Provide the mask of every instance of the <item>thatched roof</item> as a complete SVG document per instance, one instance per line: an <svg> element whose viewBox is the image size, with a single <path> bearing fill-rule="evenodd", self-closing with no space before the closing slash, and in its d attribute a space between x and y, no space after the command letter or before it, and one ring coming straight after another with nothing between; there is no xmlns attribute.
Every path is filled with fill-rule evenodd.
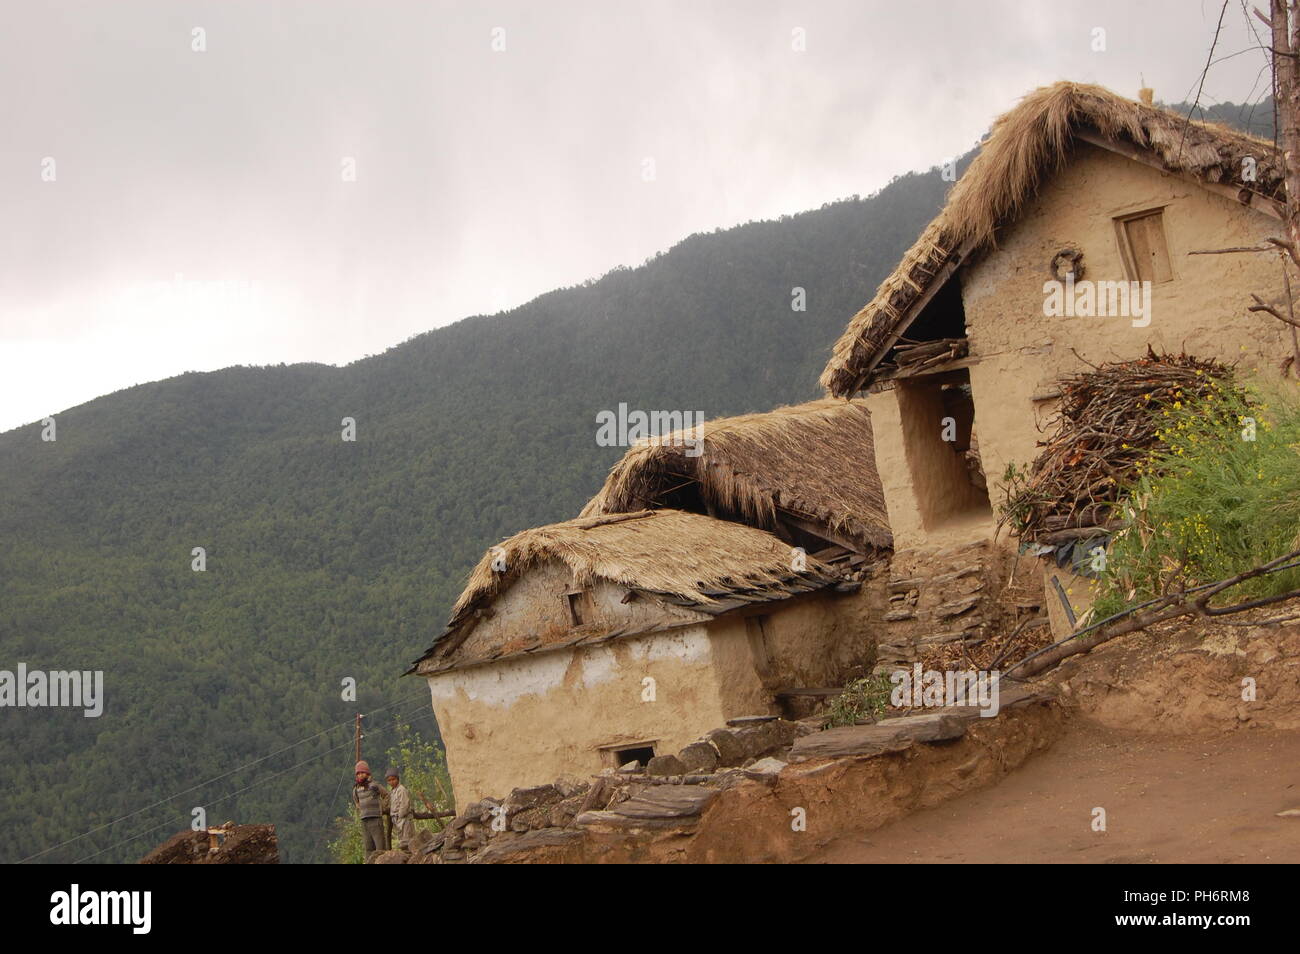
<svg viewBox="0 0 1300 954"><path fill-rule="evenodd" d="M849 396L871 381L872 362L890 347L894 336L914 318L915 305L935 281L945 282L954 266L994 246L997 230L1015 219L1046 178L1066 161L1076 139L1084 138L1221 191L1228 186L1237 197L1265 207L1284 198L1284 166L1272 143L1220 125L1186 120L1182 115L1125 98L1098 86L1063 82L1036 90L995 123L978 156L950 192L944 209L927 227L867 305L855 315L835 345L820 382L833 395ZM1255 158L1255 182L1242 182L1244 157Z"/></svg>
<svg viewBox="0 0 1300 954"><path fill-rule="evenodd" d="M642 511L633 513L585 517L523 531L484 553L455 605L446 630L410 671L426 674L545 649L555 649L631 635L634 630L581 626L556 634L511 634L509 643L477 649L472 659L457 652L483 609L516 580L541 564L556 560L571 571L575 585L589 585L602 580L628 587L643 595L709 615L725 613L750 603L779 600L844 582L840 574L808 555L803 571L792 570L792 549L770 534L744 525L673 510ZM505 572L492 569L499 560L504 560Z"/></svg>
<svg viewBox="0 0 1300 954"><path fill-rule="evenodd" d="M581 512L585 516L633 511L649 507L679 506L684 486L721 517L734 518L758 527L773 528L778 508L813 521L857 542L861 547L889 548L892 543L880 480L876 470L871 422L864 402L825 399L764 412L706 422L700 447L684 444L681 433L656 437L632 447L611 471L603 487Z"/></svg>

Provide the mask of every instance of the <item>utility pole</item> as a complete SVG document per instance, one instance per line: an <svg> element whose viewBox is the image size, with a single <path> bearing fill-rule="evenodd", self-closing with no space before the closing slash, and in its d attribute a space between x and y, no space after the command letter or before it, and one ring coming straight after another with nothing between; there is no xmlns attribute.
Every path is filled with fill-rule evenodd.
<svg viewBox="0 0 1300 954"><path fill-rule="evenodd" d="M363 716L360 712L356 715L355 732L355 761L361 761L362 720Z"/></svg>

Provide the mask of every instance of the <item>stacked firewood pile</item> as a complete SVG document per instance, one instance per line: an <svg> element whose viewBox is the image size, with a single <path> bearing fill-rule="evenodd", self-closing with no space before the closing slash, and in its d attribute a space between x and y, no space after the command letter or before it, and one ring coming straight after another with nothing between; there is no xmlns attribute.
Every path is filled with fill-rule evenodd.
<svg viewBox="0 0 1300 954"><path fill-rule="evenodd" d="M1179 354L1156 355L1149 347L1146 359L1108 364L1063 380L1061 405L1048 437L1023 482L1012 481L1001 519L1022 537L1045 545L1057 545L1117 527L1111 514L1121 488L1136 477L1137 466L1157 443L1163 409L1198 399L1209 392L1213 381L1230 381L1232 369L1218 362Z"/></svg>
<svg viewBox="0 0 1300 954"><path fill-rule="evenodd" d="M931 368L967 356L969 347L967 338L946 338L931 341L915 342L904 339L900 341L893 351L890 362L896 370L896 376L908 376L926 371Z"/></svg>

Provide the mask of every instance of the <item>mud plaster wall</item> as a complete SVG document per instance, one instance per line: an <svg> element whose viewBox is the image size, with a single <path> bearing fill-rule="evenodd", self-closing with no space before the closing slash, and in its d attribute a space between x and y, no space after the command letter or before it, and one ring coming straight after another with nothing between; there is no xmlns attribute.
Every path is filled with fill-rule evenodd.
<svg viewBox="0 0 1300 954"><path fill-rule="evenodd" d="M490 605L494 615L476 625L459 650L463 658L475 658L520 636L550 634L560 637L572 627L565 593L575 588L571 571L559 561L550 561L533 568L509 584ZM691 621L701 622L710 619L708 615L645 598L635 599L628 603L621 603L627 589L602 580L595 583L581 599L584 624L617 626L632 625L662 625Z"/></svg>
<svg viewBox="0 0 1300 954"><path fill-rule="evenodd" d="M548 782L563 774L592 774L605 767L598 747L612 744L654 741L657 754L674 753L703 733L744 712L762 694L742 625L735 627L695 625L665 633L619 639L600 646L543 653L442 674L428 678L433 706L445 744L456 804L460 808L485 795L504 796L514 787ZM644 677L655 679L655 702L642 701Z"/></svg>
<svg viewBox="0 0 1300 954"><path fill-rule="evenodd" d="M772 689L840 685L855 668L867 672L874 660L875 638L870 618L879 613L883 581L870 582L855 594L819 593L775 604L747 618L734 614L665 633L616 640L602 646L535 654L442 674L429 680L434 709L444 740L458 807L487 795L501 796L518 786L548 782L560 775L596 772L605 766L598 751L601 746L654 740L657 754L671 754L733 716L778 713ZM655 678L655 702L642 702L644 677Z"/></svg>
<svg viewBox="0 0 1300 954"><path fill-rule="evenodd" d="M937 439L941 428L938 400L928 402L895 389L868 394L867 401L875 438L876 463L882 485L895 551L992 535L995 526L990 512L970 513L970 519L954 525L951 521L957 514L971 511L976 495L963 470L958 472L959 460L947 447L941 447L953 460L941 460L935 467L926 458L922 447L909 453L909 446L919 445L923 430L930 428ZM976 396L975 432L980 436L982 452L981 409Z"/></svg>
<svg viewBox="0 0 1300 954"><path fill-rule="evenodd" d="M946 414L939 387L930 381L899 382L895 392L900 412L905 452L919 501L922 505L921 520L928 532L936 529L957 515L973 511L987 511L987 505L979 491L971 483L963 458L954 451L954 445L942 440L943 420Z"/></svg>
<svg viewBox="0 0 1300 954"><path fill-rule="evenodd" d="M840 686L858 669L864 676L874 662L878 625L871 622L880 617L884 583L883 579L873 584L869 581L855 594L820 594L789 602L763 621L764 652L769 664L768 686L775 689ZM770 706L754 712L777 712Z"/></svg>
<svg viewBox="0 0 1300 954"><path fill-rule="evenodd" d="M1087 364L1140 357L1148 347L1237 361L1247 374L1255 367L1268 374L1291 349L1279 321L1245 312L1252 291L1269 300L1282 293L1277 256L1262 254L1188 255L1194 250L1257 245L1280 229L1277 221L1178 178L1091 146L1081 145L1073 160L1049 180L1018 221L998 236L999 248L962 272L963 297L972 356L980 360L970 370L976 410L975 428L991 490L1009 462L1025 465L1036 456L1041 424L1049 418L1055 402L1030 400L1033 394L1052 385L1062 375L1087 369ZM1042 315L1050 260L1057 251L1070 245L1083 251L1084 279L1092 281L1128 281L1113 218L1161 206L1174 279L1151 286L1151 324L1133 328L1131 317L1051 318Z"/></svg>
<svg viewBox="0 0 1300 954"><path fill-rule="evenodd" d="M998 234L998 247L960 273L972 364L970 372L975 408L974 428L994 507L1002 497L997 485L1008 463L1028 464L1036 455L1042 428L1055 410L1054 400L1033 401L1034 394L1050 389L1061 376L1088 368L1086 364L1135 358L1145 354L1148 343L1158 351L1181 351L1238 362L1244 372L1272 373L1291 347L1281 322L1245 312L1252 291L1271 301L1283 294L1277 256L1262 254L1188 255L1193 250L1257 245L1280 230L1278 221L1183 180L1083 143L1072 160L1048 181L1016 222ZM1151 286L1151 324L1133 328L1131 317L1049 318L1042 314L1051 258L1067 245L1083 251L1084 280L1127 282L1114 217L1161 207L1174 279ZM897 550L953 537L952 528L923 526L918 493L926 492L909 470L898 390L887 390L867 397L876 437L876 457ZM992 520L960 529L993 534Z"/></svg>

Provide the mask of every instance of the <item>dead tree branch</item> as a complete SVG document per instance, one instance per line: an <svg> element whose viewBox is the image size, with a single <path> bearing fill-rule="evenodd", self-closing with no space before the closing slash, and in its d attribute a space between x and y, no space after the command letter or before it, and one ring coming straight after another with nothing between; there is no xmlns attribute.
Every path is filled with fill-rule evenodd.
<svg viewBox="0 0 1300 954"><path fill-rule="evenodd" d="M1083 631L1027 657L1004 672L1003 677L1019 669L1018 679L1030 678L1051 668L1070 656L1087 652L1112 639L1167 620L1184 616L1221 617L1300 597L1300 589L1288 591L1279 595L1255 599L1224 607L1209 607L1209 600L1228 589L1260 576L1300 566L1300 548L1280 557L1230 578L1197 588L1195 598L1188 592L1172 594L1153 601L1144 612L1131 614L1109 625L1102 621L1094 633L1083 638Z"/></svg>

